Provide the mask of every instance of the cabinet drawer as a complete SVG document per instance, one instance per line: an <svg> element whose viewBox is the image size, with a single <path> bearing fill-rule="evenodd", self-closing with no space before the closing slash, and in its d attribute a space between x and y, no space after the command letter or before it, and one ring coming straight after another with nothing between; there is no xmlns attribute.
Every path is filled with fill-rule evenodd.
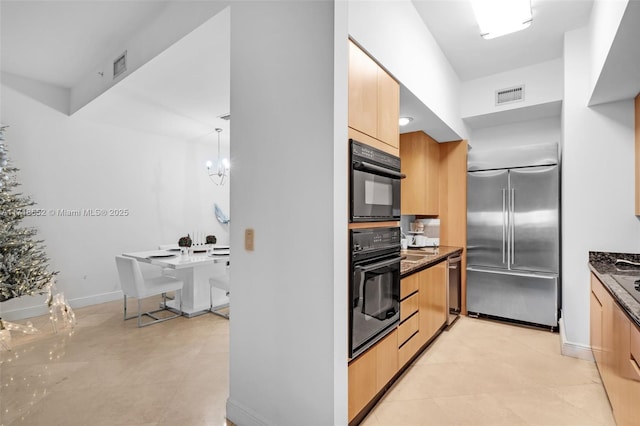
<svg viewBox="0 0 640 426"><path fill-rule="evenodd" d="M632 373L631 374L632 378L637 381L640 381L640 329L632 323L630 333L630 360Z"/></svg>
<svg viewBox="0 0 640 426"><path fill-rule="evenodd" d="M408 318L414 313L418 311L419 301L417 292L404 300L400 304L400 322L404 321Z"/></svg>
<svg viewBox="0 0 640 426"><path fill-rule="evenodd" d="M407 362L417 353L421 346L421 340L417 334L415 335L399 348L398 353L398 364L399 368L404 367Z"/></svg>
<svg viewBox="0 0 640 426"><path fill-rule="evenodd" d="M404 343L413 335L418 331L419 323L419 315L420 314L416 313L401 324L398 328L398 346L400 346Z"/></svg>
<svg viewBox="0 0 640 426"><path fill-rule="evenodd" d="M402 279L400 289L400 296L401 300L405 298L411 294L417 291L419 286L419 274L415 273L415 274L409 276Z"/></svg>

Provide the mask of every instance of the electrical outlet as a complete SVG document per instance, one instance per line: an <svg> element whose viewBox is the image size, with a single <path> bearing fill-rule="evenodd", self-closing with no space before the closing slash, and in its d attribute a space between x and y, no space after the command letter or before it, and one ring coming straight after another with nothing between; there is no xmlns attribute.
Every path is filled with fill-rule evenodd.
<svg viewBox="0 0 640 426"><path fill-rule="evenodd" d="M254 249L254 230L250 228L246 228L248 229L245 229L245 250L249 251L253 251Z"/></svg>

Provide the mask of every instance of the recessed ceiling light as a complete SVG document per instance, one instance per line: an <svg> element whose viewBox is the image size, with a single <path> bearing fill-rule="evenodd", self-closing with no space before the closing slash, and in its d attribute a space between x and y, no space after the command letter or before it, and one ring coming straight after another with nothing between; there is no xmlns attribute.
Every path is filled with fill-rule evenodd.
<svg viewBox="0 0 640 426"><path fill-rule="evenodd" d="M404 126L410 123L414 119L411 117L400 117L399 120L399 126Z"/></svg>
<svg viewBox="0 0 640 426"><path fill-rule="evenodd" d="M532 19L531 4L531 0L472 0L471 2L475 16L480 28L481 36L486 39L490 39L498 37L527 28L531 23Z"/></svg>

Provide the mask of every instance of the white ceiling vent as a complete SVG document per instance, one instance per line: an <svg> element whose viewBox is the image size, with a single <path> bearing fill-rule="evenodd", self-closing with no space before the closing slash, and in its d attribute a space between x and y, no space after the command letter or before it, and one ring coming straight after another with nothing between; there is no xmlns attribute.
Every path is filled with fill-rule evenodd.
<svg viewBox="0 0 640 426"><path fill-rule="evenodd" d="M496 90L495 95L495 102L496 106L514 102L524 101L524 85L520 85L514 87Z"/></svg>

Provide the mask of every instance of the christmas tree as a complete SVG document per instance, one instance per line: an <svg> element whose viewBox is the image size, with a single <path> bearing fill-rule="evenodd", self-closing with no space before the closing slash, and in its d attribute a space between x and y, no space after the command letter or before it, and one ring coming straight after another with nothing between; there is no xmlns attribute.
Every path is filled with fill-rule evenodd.
<svg viewBox="0 0 640 426"><path fill-rule="evenodd" d="M37 233L37 229L18 226L24 217L34 210L29 209L35 204L29 197L14 191L19 184L16 179L15 175L18 169L10 165L4 140L6 126L0 128L0 302L25 295L44 294L47 290L47 286L58 272L49 272L48 267L48 262L42 242L34 239Z"/></svg>

